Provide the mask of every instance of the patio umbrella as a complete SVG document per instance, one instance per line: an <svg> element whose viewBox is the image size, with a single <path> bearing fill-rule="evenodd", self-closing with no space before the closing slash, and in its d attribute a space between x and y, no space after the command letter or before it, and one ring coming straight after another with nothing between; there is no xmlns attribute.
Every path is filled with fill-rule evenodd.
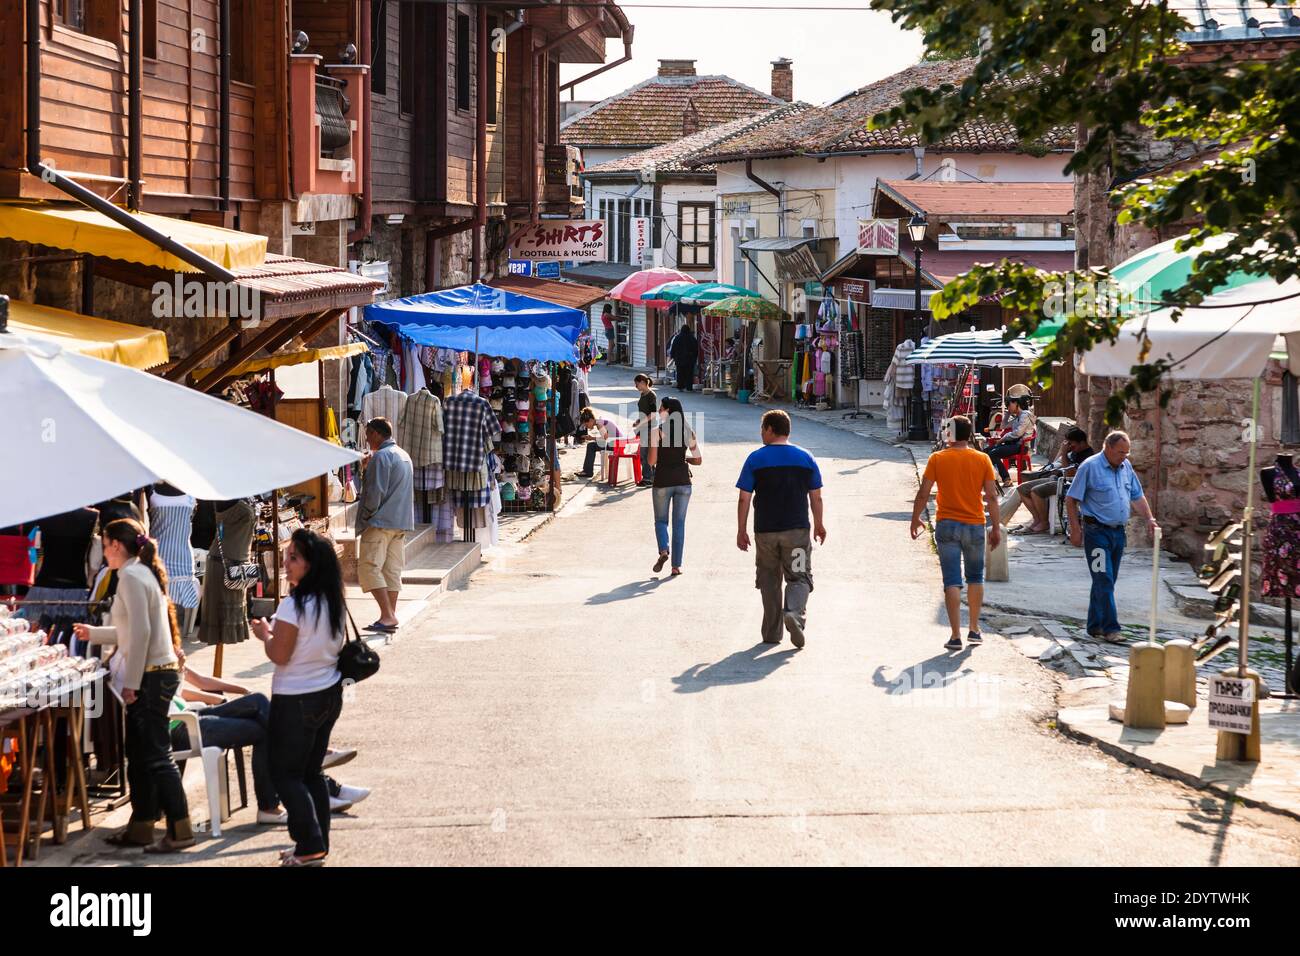
<svg viewBox="0 0 1300 956"><path fill-rule="evenodd" d="M718 301L735 296L760 297L760 293L741 287L725 283L711 282L697 284L678 293L678 299L688 303L699 304Z"/></svg>
<svg viewBox="0 0 1300 956"><path fill-rule="evenodd" d="M712 303L701 310L707 315L726 316L748 320L768 319L773 320L781 320L787 315L779 306L765 298L750 296L731 296Z"/></svg>
<svg viewBox="0 0 1300 956"><path fill-rule="evenodd" d="M1021 336L1004 343L1002 330L989 330L955 333L941 336L914 350L907 360L910 364L971 364L987 366L1030 366L1041 352L1041 347Z"/></svg>
<svg viewBox="0 0 1300 956"><path fill-rule="evenodd" d="M360 459L357 453L204 393L126 366L97 359L15 333L1 333L0 338L0 406L9 410L3 438L11 465L0 474L0 528L31 521L84 506L163 480L198 498L221 500L248 496L313 478Z"/></svg>
<svg viewBox="0 0 1300 956"><path fill-rule="evenodd" d="M655 304L666 305L678 301L680 297L679 293L696 285L693 281L672 280L652 287L641 294L639 301L646 304Z"/></svg>
<svg viewBox="0 0 1300 956"><path fill-rule="evenodd" d="M669 282L678 281L688 283L695 282L690 276L671 268L653 268L639 271L627 277L610 291L609 298L634 304L644 301L641 294Z"/></svg>

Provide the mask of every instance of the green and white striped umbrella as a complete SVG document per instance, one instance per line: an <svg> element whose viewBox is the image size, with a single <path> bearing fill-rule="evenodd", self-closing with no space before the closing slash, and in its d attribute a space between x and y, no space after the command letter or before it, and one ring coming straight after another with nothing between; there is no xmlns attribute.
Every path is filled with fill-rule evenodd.
<svg viewBox="0 0 1300 956"><path fill-rule="evenodd" d="M1041 352L1041 347L1021 336L1004 343L1002 330L953 333L939 337L913 351L907 359L909 364L970 364L986 366L1030 366Z"/></svg>

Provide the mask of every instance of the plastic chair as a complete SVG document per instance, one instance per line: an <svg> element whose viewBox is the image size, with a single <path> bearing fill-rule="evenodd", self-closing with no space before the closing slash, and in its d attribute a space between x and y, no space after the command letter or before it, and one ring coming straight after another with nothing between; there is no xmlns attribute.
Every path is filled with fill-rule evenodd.
<svg viewBox="0 0 1300 956"><path fill-rule="evenodd" d="M1013 463L1016 469L1017 485L1021 484L1026 480L1025 473L1032 471L1032 458L1030 450L1036 438L1036 432L1030 432L1023 440L1018 453L1002 458L1003 465L1008 467Z"/></svg>
<svg viewBox="0 0 1300 956"><path fill-rule="evenodd" d="M215 746L203 747L199 719L200 711L186 710L170 714L170 718L185 724L191 748L182 751L174 750L171 755L174 761L198 759L202 762L209 813L209 826L213 837L221 837L221 822L230 817L229 785L227 764L224 749ZM247 801L243 793L244 779L240 772L241 797L246 805ZM242 751L237 756L242 770Z"/></svg>
<svg viewBox="0 0 1300 956"><path fill-rule="evenodd" d="M632 462L632 468L635 481L639 484L642 479L642 470L639 449L639 439L634 437L614 439L610 448L606 449L603 456L603 466L610 486L615 486L618 482L619 460L628 459Z"/></svg>

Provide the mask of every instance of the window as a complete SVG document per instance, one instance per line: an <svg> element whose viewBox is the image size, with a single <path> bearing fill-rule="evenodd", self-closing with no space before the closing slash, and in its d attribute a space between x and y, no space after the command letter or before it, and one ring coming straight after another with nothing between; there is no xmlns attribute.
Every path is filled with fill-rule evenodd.
<svg viewBox="0 0 1300 956"><path fill-rule="evenodd" d="M741 251L747 265L748 280L742 286L754 291L758 290L759 275L756 259L751 256L747 256ZM744 228L743 241L758 238L757 223L753 220L747 220Z"/></svg>
<svg viewBox="0 0 1300 956"><path fill-rule="evenodd" d="M817 221L814 219L805 219L801 221L801 233L803 238L818 238L817 233Z"/></svg>
<svg viewBox="0 0 1300 956"><path fill-rule="evenodd" d="M157 0L143 0L141 12L142 22L142 37L143 43L142 54L144 58L157 59Z"/></svg>
<svg viewBox="0 0 1300 956"><path fill-rule="evenodd" d="M469 110L471 97L470 26L470 17L466 14L456 14L455 54L455 90L457 110Z"/></svg>
<svg viewBox="0 0 1300 956"><path fill-rule="evenodd" d="M403 113L414 113L415 84L414 80L416 53L415 3L404 0L400 3L399 14L399 110Z"/></svg>
<svg viewBox="0 0 1300 956"><path fill-rule="evenodd" d="M387 0L372 0L371 9L371 67L370 71L372 92L386 94L387 60Z"/></svg>
<svg viewBox="0 0 1300 956"><path fill-rule="evenodd" d="M122 10L119 0L51 0L55 21L65 28L115 43L122 42ZM147 9L143 13L146 19L150 16Z"/></svg>
<svg viewBox="0 0 1300 956"><path fill-rule="evenodd" d="M498 23L496 17L489 20L488 39L489 49L479 53L489 57L487 72L488 87L487 92L487 112L486 121L490 126L498 123L498 71L500 67L500 54L492 48L493 40Z"/></svg>
<svg viewBox="0 0 1300 956"><path fill-rule="evenodd" d="M688 269L712 269L714 264L713 243L713 205L708 203L683 203L678 205L678 267Z"/></svg>

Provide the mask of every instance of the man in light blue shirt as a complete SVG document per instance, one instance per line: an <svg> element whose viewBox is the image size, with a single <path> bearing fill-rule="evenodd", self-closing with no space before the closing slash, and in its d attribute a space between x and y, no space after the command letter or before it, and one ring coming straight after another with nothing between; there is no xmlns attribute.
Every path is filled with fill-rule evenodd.
<svg viewBox="0 0 1300 956"><path fill-rule="evenodd" d="M395 612L405 563L404 541L406 533L414 529L413 464L407 452L398 446L392 436L392 425L386 418L370 419L366 426L365 436L370 452L365 463L356 516L358 564L358 581L363 591L375 599L380 611L380 619L363 629L390 634L397 630L399 623Z"/></svg>
<svg viewBox="0 0 1300 956"><path fill-rule="evenodd" d="M1114 643L1122 641L1114 595L1114 590L1126 542L1126 526L1133 508L1146 519L1153 535L1158 526L1134 469L1128 459L1131 448L1130 437L1124 431L1113 431L1105 438L1103 451L1080 464L1067 493L1071 544L1083 546L1092 581L1087 623L1088 633Z"/></svg>

